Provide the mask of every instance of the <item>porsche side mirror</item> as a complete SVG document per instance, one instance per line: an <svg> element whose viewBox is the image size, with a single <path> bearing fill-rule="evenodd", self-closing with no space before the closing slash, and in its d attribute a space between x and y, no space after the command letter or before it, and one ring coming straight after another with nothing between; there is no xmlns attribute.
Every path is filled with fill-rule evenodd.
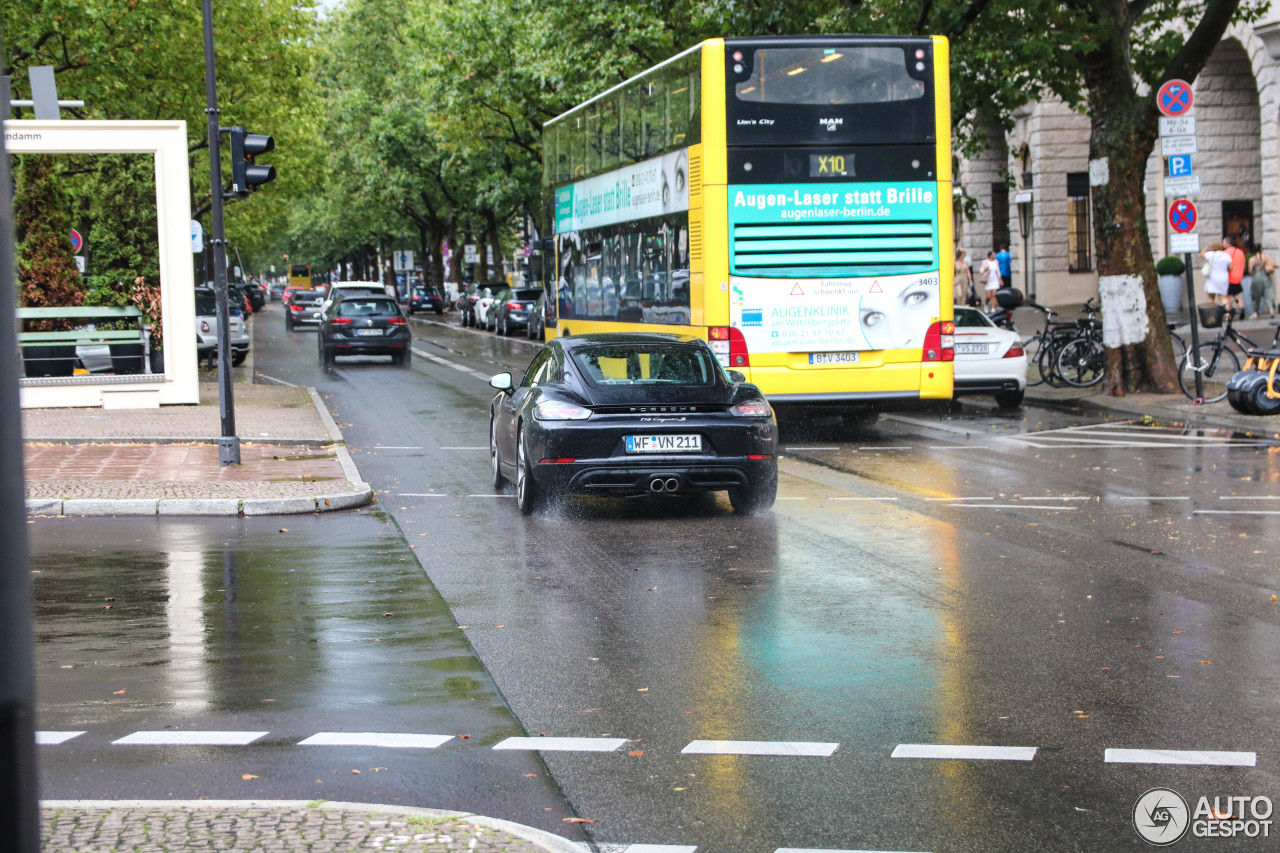
<svg viewBox="0 0 1280 853"><path fill-rule="evenodd" d="M512 377L510 373L500 373L491 377L489 381L490 386L498 390L509 393L512 389Z"/></svg>

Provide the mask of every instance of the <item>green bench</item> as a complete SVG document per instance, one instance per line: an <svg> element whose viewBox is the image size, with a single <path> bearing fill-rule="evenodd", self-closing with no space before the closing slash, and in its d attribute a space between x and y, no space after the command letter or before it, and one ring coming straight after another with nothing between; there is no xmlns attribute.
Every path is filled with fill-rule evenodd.
<svg viewBox="0 0 1280 853"><path fill-rule="evenodd" d="M126 328L91 329L68 331L18 331L18 341L23 353L25 362L36 369L28 368L29 376L33 372L51 376L70 376L74 369L75 347L120 344L140 344L145 354L148 335L141 310L134 306L115 307L99 306L92 307L17 308L16 313L17 320L70 320L81 326L93 323L101 325L124 326ZM37 348L57 348L45 350L43 354L38 354ZM72 370L64 369L69 360Z"/></svg>

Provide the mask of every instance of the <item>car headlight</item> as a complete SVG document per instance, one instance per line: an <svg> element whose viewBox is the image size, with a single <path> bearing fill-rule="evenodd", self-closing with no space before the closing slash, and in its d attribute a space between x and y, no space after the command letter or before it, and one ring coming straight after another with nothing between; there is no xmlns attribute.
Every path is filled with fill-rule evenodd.
<svg viewBox="0 0 1280 853"><path fill-rule="evenodd" d="M740 417L768 417L772 414L768 402L762 398L756 398L745 401L734 406L729 410L732 415Z"/></svg>
<svg viewBox="0 0 1280 853"><path fill-rule="evenodd" d="M556 400L544 400L537 405L534 410L534 417L539 420L550 421L573 420L581 420L589 418L592 413L589 409L565 402Z"/></svg>

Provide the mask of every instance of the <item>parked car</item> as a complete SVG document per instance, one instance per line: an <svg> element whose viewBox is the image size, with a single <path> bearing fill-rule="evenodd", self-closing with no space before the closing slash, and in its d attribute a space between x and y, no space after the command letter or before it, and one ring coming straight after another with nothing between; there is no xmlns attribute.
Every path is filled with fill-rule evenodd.
<svg viewBox="0 0 1280 853"><path fill-rule="evenodd" d="M255 313L263 309L266 304L266 294L258 285L250 283L245 283L240 285L243 289L252 309Z"/></svg>
<svg viewBox="0 0 1280 853"><path fill-rule="evenodd" d="M491 310L502 287L482 284L477 286L478 295L474 305L475 319L475 324L489 332L493 329L493 318L491 314Z"/></svg>
<svg viewBox="0 0 1280 853"><path fill-rule="evenodd" d="M324 292L317 290L295 290L291 296L290 302L285 308L285 325L287 330L292 331L298 326L302 325L315 326L319 324L319 313L324 297Z"/></svg>
<svg viewBox="0 0 1280 853"><path fill-rule="evenodd" d="M459 323L465 327L474 327L476 324L475 305L479 297L479 290L475 284L463 286L455 306L459 313Z"/></svg>
<svg viewBox="0 0 1280 853"><path fill-rule="evenodd" d="M268 291L269 298L273 301L281 301L283 297L284 292L287 288L286 282L281 281L279 282L274 282L269 286Z"/></svg>
<svg viewBox="0 0 1280 853"><path fill-rule="evenodd" d="M1028 361L1016 333L996 326L984 312L973 308L957 306L954 310L955 330L954 396L981 394L993 394L1000 408L1015 408L1021 405L1024 397Z"/></svg>
<svg viewBox="0 0 1280 853"><path fill-rule="evenodd" d="M749 514L773 505L777 487L777 427L772 409L756 386L745 383L741 374L723 369L707 343L692 336L646 333L586 335L555 338L542 347L518 382L509 372L495 375L489 382L498 392L491 404L490 449L492 482L496 489L513 480L520 512L528 515L547 499L566 492L606 495L678 495L696 491L727 490L735 511Z"/></svg>
<svg viewBox="0 0 1280 853"><path fill-rule="evenodd" d="M341 295L324 309L319 320L317 340L321 367L332 367L337 356L360 355L390 355L393 364L407 365L412 361L411 338L407 320L395 299L387 295L370 295L347 292Z"/></svg>
<svg viewBox="0 0 1280 853"><path fill-rule="evenodd" d="M502 336L507 336L522 328L528 328L529 314L542 292L541 288L508 288L499 293L490 311L493 315L493 324L497 333Z"/></svg>
<svg viewBox="0 0 1280 853"><path fill-rule="evenodd" d="M196 307L197 355L200 360L211 360L217 357L218 337L218 323L215 292L212 288L197 287L195 291ZM250 340L244 318L231 313L229 317L228 331L231 348L230 358L232 365L239 366L246 360L249 350Z"/></svg>
<svg viewBox="0 0 1280 853"><path fill-rule="evenodd" d="M526 332L529 339L540 340L545 336L546 324L545 311L548 304L545 291L541 291L537 301L529 311Z"/></svg>
<svg viewBox="0 0 1280 853"><path fill-rule="evenodd" d="M443 298L434 289L423 286L415 286L410 294L407 305L407 313L411 315L418 311L432 310L438 315L443 315L445 306Z"/></svg>

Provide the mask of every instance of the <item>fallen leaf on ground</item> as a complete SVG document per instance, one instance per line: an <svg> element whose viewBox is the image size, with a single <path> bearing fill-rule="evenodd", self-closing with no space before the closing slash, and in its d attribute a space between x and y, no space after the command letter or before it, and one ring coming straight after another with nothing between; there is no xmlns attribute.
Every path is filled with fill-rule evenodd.
<svg viewBox="0 0 1280 853"><path fill-rule="evenodd" d="M355 775L361 775L361 771L357 769L353 769L351 772Z"/></svg>
<svg viewBox="0 0 1280 853"><path fill-rule="evenodd" d="M658 587L654 586L655 587L651 587L647 588L647 591L657 591Z"/></svg>
<svg viewBox="0 0 1280 853"><path fill-rule="evenodd" d="M578 823L594 823L598 821L594 819L588 819L576 817L563 818L563 822Z"/></svg>
<svg viewBox="0 0 1280 853"><path fill-rule="evenodd" d="M288 528L280 528L278 532L285 533L289 532Z"/></svg>
<svg viewBox="0 0 1280 853"><path fill-rule="evenodd" d="M249 780L261 778L259 776L251 774L246 773L242 775L242 780Z"/></svg>
<svg viewBox="0 0 1280 853"><path fill-rule="evenodd" d="M527 778L536 778L538 774L533 773L523 774Z"/></svg>
<svg viewBox="0 0 1280 853"><path fill-rule="evenodd" d="M505 625L495 625L494 628L497 629L501 629L505 628Z"/></svg>
<svg viewBox="0 0 1280 853"><path fill-rule="evenodd" d="M115 695L121 695L126 693L126 689L121 689L123 690L116 691L112 694Z"/></svg>
<svg viewBox="0 0 1280 853"><path fill-rule="evenodd" d="M603 708L591 708L589 709L584 709L579 711L579 713L591 713L603 710Z"/></svg>
<svg viewBox="0 0 1280 853"><path fill-rule="evenodd" d="M646 687L647 688L639 688L638 687L637 692L646 692L650 689Z"/></svg>
<svg viewBox="0 0 1280 853"><path fill-rule="evenodd" d="M629 752L628 755L632 757L639 757L644 755L644 750L637 749Z"/></svg>

